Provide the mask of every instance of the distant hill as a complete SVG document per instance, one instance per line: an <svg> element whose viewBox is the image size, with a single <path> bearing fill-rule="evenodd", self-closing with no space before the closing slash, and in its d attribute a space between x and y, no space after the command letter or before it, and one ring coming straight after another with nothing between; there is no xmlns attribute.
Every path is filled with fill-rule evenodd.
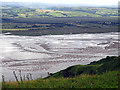
<svg viewBox="0 0 120 90"><path fill-rule="evenodd" d="M46 17L117 17L118 15L118 8L116 7L112 7L114 6L109 7L101 6L103 7L97 6L99 7L94 6L80 5L72 5L74 6L66 5L60 5L39 3L29 3L23 2L25 3L21 2L22 3L14 2L3 2L2 5L2 17L5 18L33 18L37 17L35 18Z"/></svg>

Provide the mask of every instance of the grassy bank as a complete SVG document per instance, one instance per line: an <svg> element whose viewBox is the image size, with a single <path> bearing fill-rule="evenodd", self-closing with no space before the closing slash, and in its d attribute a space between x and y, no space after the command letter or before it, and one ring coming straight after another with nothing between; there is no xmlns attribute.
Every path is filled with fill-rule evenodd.
<svg viewBox="0 0 120 90"><path fill-rule="evenodd" d="M2 87L5 88L118 88L118 80L117 82L118 78L117 80L118 71L110 71L112 72L108 72L101 74L103 75L90 75L84 74L71 78L63 78L63 77L55 79L55 78L44 79L40 79L28 81L23 81L23 83L19 84L16 82L7 82L3 83Z"/></svg>

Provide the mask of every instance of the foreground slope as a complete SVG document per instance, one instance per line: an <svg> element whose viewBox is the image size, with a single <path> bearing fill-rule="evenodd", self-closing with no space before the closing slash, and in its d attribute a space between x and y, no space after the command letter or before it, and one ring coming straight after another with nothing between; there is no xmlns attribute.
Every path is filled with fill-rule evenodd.
<svg viewBox="0 0 120 90"><path fill-rule="evenodd" d="M22 81L18 83L16 82L3 82L2 86L4 87L2 88L118 88L120 86L119 83L120 78L120 74L118 70L119 70L120 64L119 59L120 61L120 56L118 57L114 56L112 57L107 57L96 62L93 62L88 65L79 65L70 67L62 71L56 73L49 77L50 78L42 79L40 78L36 80ZM67 78L64 78L65 77Z"/></svg>
<svg viewBox="0 0 120 90"><path fill-rule="evenodd" d="M18 84L15 82L6 82L2 85L4 89L5 88L118 88L118 80L117 82L118 77L117 76L118 72L117 71L113 71L111 72L107 72L101 75L92 75L82 74L82 75L71 78L56 78L58 79L54 78L44 79L40 79L28 81L23 81L23 83L19 84Z"/></svg>

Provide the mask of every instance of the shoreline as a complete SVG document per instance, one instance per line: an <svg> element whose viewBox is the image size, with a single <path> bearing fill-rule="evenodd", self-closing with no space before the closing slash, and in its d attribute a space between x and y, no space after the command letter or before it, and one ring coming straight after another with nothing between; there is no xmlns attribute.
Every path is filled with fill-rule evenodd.
<svg viewBox="0 0 120 90"><path fill-rule="evenodd" d="M15 34L11 32L15 32L15 31L7 31L7 32L2 32L2 33L0 33L0 34L3 34L3 35L15 35L15 36L33 36L34 37L34 36L49 36L49 35L104 34L104 33L119 33L118 29L117 31L104 31L104 32L81 32L81 33L68 33L68 34L43 34L43 35L22 35L22 34L16 34L20 32L18 30L17 33ZM27 32L29 32L28 30ZM24 33L23 31L22 32ZM34 30L33 30L34 31ZM21 32L21 31L20 31Z"/></svg>

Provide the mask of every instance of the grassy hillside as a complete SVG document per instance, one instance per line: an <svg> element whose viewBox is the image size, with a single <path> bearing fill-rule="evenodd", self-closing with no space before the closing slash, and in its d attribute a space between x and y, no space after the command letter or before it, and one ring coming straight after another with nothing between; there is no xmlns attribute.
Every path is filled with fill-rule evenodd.
<svg viewBox="0 0 120 90"><path fill-rule="evenodd" d="M118 80L117 82L118 76L117 78L118 73L117 71L113 71L111 72L107 72L101 75L92 75L82 74L82 75L71 78L62 78L62 77L57 79L53 78L45 79L40 79L27 81L23 81L21 84L17 84L17 82L7 82L3 83L2 87L5 88L118 88Z"/></svg>
<svg viewBox="0 0 120 90"><path fill-rule="evenodd" d="M19 83L15 82L3 82L2 85L3 88L116 88L120 87L120 72L118 71L120 67L120 61L119 63L120 57L120 56L118 57L114 56L112 57L107 57L96 62L95 61L88 65L79 65L70 67L62 71L58 72L47 78L43 79L39 78L36 80L23 81Z"/></svg>
<svg viewBox="0 0 120 90"><path fill-rule="evenodd" d="M24 18L33 18L37 17L35 18L46 17L107 17L105 16L112 17L117 17L118 15L118 9L116 8L106 7L108 8L102 7L52 7L47 9L46 7L46 9L40 8L42 9L38 8L40 9L26 7L16 6L2 6L2 17L5 18L21 18L19 17Z"/></svg>
<svg viewBox="0 0 120 90"><path fill-rule="evenodd" d="M50 76L51 77L57 78L62 77L73 77L77 75L86 74L92 75L96 74L100 74L104 73L108 71L118 70L120 67L120 60L119 62L120 58L120 57L115 57L117 56L109 57L109 56L105 58L100 60L101 61L96 61L92 62L88 65L78 65L69 67L66 69L56 73Z"/></svg>

